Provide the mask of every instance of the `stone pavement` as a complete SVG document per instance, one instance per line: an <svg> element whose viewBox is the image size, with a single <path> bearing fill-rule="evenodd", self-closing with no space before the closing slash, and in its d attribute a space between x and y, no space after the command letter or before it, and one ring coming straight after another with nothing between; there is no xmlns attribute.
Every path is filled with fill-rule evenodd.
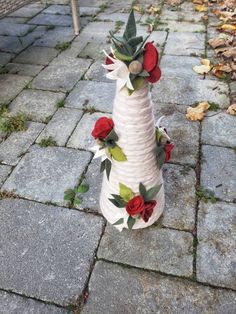
<svg viewBox="0 0 236 314"><path fill-rule="evenodd" d="M108 30L112 29L118 32L127 19L130 1L81 0L82 32L75 38L71 24L70 7L65 0L32 3L0 20L0 104L7 104L11 115L21 112L27 117L27 130L8 134L0 132L0 183L1 187L0 218L0 314L59 313L117 314L184 313L236 314L236 204L235 117L226 114L226 109L232 101L236 89L235 82L219 81L210 75L204 78L192 71L192 67L199 64L199 57L213 54L205 42L212 30L201 18L203 13L195 12L192 2L186 1L174 8L162 1L139 1L144 6L154 2L161 9L159 22L151 37L157 44L161 53L162 80L152 88L155 117L166 115L165 123L176 146L171 161L164 169L166 196L166 208L163 216L157 224L145 230L119 232L105 222L99 211L98 201L101 184L98 160L92 160L90 131L97 117L111 114L115 88L114 83L106 79L101 64L103 59L102 48L109 48ZM204 100L218 103L218 112L209 111L202 123L188 121L185 117L186 106ZM77 186L84 179L90 187L81 204L74 207L63 200L64 190ZM149 16L135 12L139 33L146 34L145 21ZM216 202L204 203L210 198Z"/></svg>

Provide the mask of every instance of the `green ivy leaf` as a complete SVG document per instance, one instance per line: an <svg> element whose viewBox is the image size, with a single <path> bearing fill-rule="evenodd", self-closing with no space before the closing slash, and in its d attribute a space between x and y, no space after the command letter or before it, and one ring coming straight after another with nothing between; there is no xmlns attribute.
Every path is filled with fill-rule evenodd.
<svg viewBox="0 0 236 314"><path fill-rule="evenodd" d="M64 200L71 201L74 199L76 192L72 189L67 189L64 193Z"/></svg>
<svg viewBox="0 0 236 314"><path fill-rule="evenodd" d="M147 192L145 187L141 182L139 185L139 192L141 196L145 199L146 195L146 191Z"/></svg>
<svg viewBox="0 0 236 314"><path fill-rule="evenodd" d="M110 147L109 146L109 151L112 157L117 161L126 161L127 159L122 150L117 144L114 148Z"/></svg>
<svg viewBox="0 0 236 314"><path fill-rule="evenodd" d="M128 220L127 221L128 228L131 230L133 227L136 221L135 220L133 217L129 216Z"/></svg>
<svg viewBox="0 0 236 314"><path fill-rule="evenodd" d="M137 77L132 81L132 85L134 89L134 90L128 89L128 91L129 95L133 95L131 94L136 90L139 90L143 85L145 81L145 78L141 77L137 76L139 77Z"/></svg>
<svg viewBox="0 0 236 314"><path fill-rule="evenodd" d="M124 32L123 36L127 41L131 38L136 36L136 26L134 14L133 9L130 13L126 26L125 32Z"/></svg>
<svg viewBox="0 0 236 314"><path fill-rule="evenodd" d="M127 202L134 197L134 194L132 190L128 187L121 183L119 183L120 192L119 192L122 199Z"/></svg>
<svg viewBox="0 0 236 314"><path fill-rule="evenodd" d="M113 224L114 226L117 225L123 224L124 220L125 219L121 218Z"/></svg>
<svg viewBox="0 0 236 314"><path fill-rule="evenodd" d="M73 203L75 204L73 205L80 205L82 202L83 201L79 198L75 198Z"/></svg>
<svg viewBox="0 0 236 314"><path fill-rule="evenodd" d="M86 193L89 189L89 185L85 184L80 184L78 188L77 187L77 192L80 193Z"/></svg>
<svg viewBox="0 0 236 314"><path fill-rule="evenodd" d="M159 185L154 187L150 189L146 192L145 201L146 202L153 200L153 198L157 195L160 190L162 186L162 184Z"/></svg>

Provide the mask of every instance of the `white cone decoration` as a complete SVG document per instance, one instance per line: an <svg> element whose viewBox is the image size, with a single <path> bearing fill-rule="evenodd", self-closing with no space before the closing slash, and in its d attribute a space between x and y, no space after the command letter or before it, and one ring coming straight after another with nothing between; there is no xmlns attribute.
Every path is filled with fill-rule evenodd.
<svg viewBox="0 0 236 314"><path fill-rule="evenodd" d="M159 218L163 211L164 207L164 189L162 176L162 172L158 167L155 150L156 146L156 135L153 111L153 106L150 93L146 84L141 89L134 91L132 95L129 95L126 86L120 90L117 88L115 97L112 117L114 124L114 129L119 138L117 143L127 157L127 161L119 162L112 159L112 165L109 180L104 173L100 202L100 206L102 213L107 220L112 224L123 218L124 220L122 224L114 225L118 229L128 228L127 221L129 216L125 208L117 208L110 200L113 194L119 194L119 184L121 183L129 187L137 196L139 193L139 186L141 182L145 186L147 190L154 187L162 184L161 188L157 195L153 198L157 203L149 220L146 223L141 217L137 219L132 229L144 228L150 226Z"/></svg>

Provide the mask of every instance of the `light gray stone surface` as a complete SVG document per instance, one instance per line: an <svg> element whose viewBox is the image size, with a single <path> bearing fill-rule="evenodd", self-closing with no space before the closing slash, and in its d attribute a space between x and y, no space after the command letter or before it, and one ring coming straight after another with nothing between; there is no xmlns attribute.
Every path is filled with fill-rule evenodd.
<svg viewBox="0 0 236 314"><path fill-rule="evenodd" d="M10 111L14 114L21 112L29 116L35 121L44 121L50 116L54 114L57 109L57 102L64 99L65 95L60 92L54 92L37 90L27 89L21 92L13 101L10 105Z"/></svg>
<svg viewBox="0 0 236 314"><path fill-rule="evenodd" d="M106 78L106 76L107 70L106 70L102 67L102 63L103 63L100 59L99 61L95 61L88 70L85 74L84 78L87 80L91 80L101 82L106 82L111 83L111 80Z"/></svg>
<svg viewBox="0 0 236 314"><path fill-rule="evenodd" d="M43 66L39 65L24 64L18 63L8 63L6 66L7 69L9 74L16 74L26 76L32 76L32 77L37 75L43 68Z"/></svg>
<svg viewBox="0 0 236 314"><path fill-rule="evenodd" d="M33 4L27 5L11 13L10 16L23 17L28 17L28 18L33 16L37 14L42 10L45 8L45 4L35 3L31 3Z"/></svg>
<svg viewBox="0 0 236 314"><path fill-rule="evenodd" d="M161 21L165 22L167 20L175 20L193 22L202 22L202 16L205 14L202 12L196 12L194 4L190 2L184 2L179 6L177 8L166 5L165 3L162 9L161 16Z"/></svg>
<svg viewBox="0 0 236 314"><path fill-rule="evenodd" d="M20 93L23 88L29 83L32 78L28 76L24 76L9 74L4 74L0 76L0 103L7 103L13 99L14 99L16 95Z"/></svg>
<svg viewBox="0 0 236 314"><path fill-rule="evenodd" d="M54 47L59 43L64 42L70 42L75 36L72 27L55 27L55 29L47 31L41 38L36 40L34 43L35 46L39 46Z"/></svg>
<svg viewBox="0 0 236 314"><path fill-rule="evenodd" d="M0 20L3 22L16 24L20 23L18 24L26 24L28 19L29 18L21 17L16 17L8 16Z"/></svg>
<svg viewBox="0 0 236 314"><path fill-rule="evenodd" d="M106 112L112 112L113 101L115 96L115 89L116 87L114 83L99 82L87 81L80 81L71 92L66 99L66 106L75 108L84 109L88 108L92 105L96 110Z"/></svg>
<svg viewBox="0 0 236 314"><path fill-rule="evenodd" d="M196 102L205 101L209 101L217 103L221 108L229 107L229 99L228 95L229 91L226 83L212 80L208 80L184 78L175 77L175 74L171 77L164 77L153 87L152 92L153 100L158 102L179 104L182 105L191 105Z"/></svg>
<svg viewBox="0 0 236 314"><path fill-rule="evenodd" d="M83 113L82 111L76 109L60 108L53 117L40 135L37 140L37 144L38 142L39 144L42 139L46 139L51 136L56 142L58 146L65 146L66 142L81 118Z"/></svg>
<svg viewBox="0 0 236 314"><path fill-rule="evenodd" d="M80 205L76 205L76 208L83 209L89 209L93 211L100 212L100 208L99 201L102 184L102 178L103 174L100 173L100 169L101 161L98 157L98 159L93 159L88 168L85 174L85 181L89 186L89 190L85 195L84 194L83 201Z"/></svg>
<svg viewBox="0 0 236 314"><path fill-rule="evenodd" d="M169 34L165 48L165 54L172 55L186 55L188 56L192 54L195 54L199 56L203 53L204 53L204 34L199 33L179 32L173 32Z"/></svg>
<svg viewBox="0 0 236 314"><path fill-rule="evenodd" d="M158 29L163 29L163 30L167 29L171 32L189 32L191 35L195 33L204 33L206 30L204 24L197 23L193 23L182 21L175 21L171 20L167 21L162 20L162 23L164 24L159 24L157 28Z"/></svg>
<svg viewBox="0 0 236 314"><path fill-rule="evenodd" d="M58 5L54 4L56 5L51 5L44 10L43 13L50 14L54 14L59 15L63 14L67 15L71 13L71 9L69 5L68 6L66 5Z"/></svg>
<svg viewBox="0 0 236 314"><path fill-rule="evenodd" d="M82 118L81 120L75 129L69 140L67 144L68 147L84 149L88 150L97 143L95 141L91 134L92 131L96 121L101 117L104 116L109 116L108 114L100 113L94 113L92 114L86 113Z"/></svg>
<svg viewBox="0 0 236 314"><path fill-rule="evenodd" d="M12 169L13 168L7 165L0 165L0 187L6 179L10 173Z"/></svg>
<svg viewBox="0 0 236 314"><path fill-rule="evenodd" d="M105 22L107 23L101 22L92 22L94 23L90 23L83 29L82 34L92 34L94 37L94 34L97 38L97 36L100 38L105 38L107 34L108 35L110 30L114 30L115 26L115 22Z"/></svg>
<svg viewBox="0 0 236 314"><path fill-rule="evenodd" d="M98 314L96 313L111 314L125 313L132 314L167 313L186 313L197 314L202 313L207 314L212 313L216 314L229 313L234 313L236 308L235 293L221 289L217 290L184 280L176 279L170 277L166 277L150 272L124 267L103 262L97 262L89 284L89 288L90 294L87 303L82 311L82 314ZM150 239L148 239L148 244L150 243ZM109 282L109 289L107 288Z"/></svg>
<svg viewBox="0 0 236 314"><path fill-rule="evenodd" d="M1 142L0 147L0 161L3 163L10 165L16 165L19 161L21 157L22 153L23 155L33 143L42 130L44 126L44 124L40 123L31 122L27 125L27 129L25 131L15 132L10 135L9 136L5 141Z"/></svg>
<svg viewBox="0 0 236 314"><path fill-rule="evenodd" d="M0 279L2 289L9 290L39 299L56 303L62 305L74 304L83 291L85 285L89 275L90 269L102 230L103 224L102 218L90 214L86 214L73 210L40 204L23 200L19 200L5 199L0 202L0 213L2 225L1 232L2 237L0 238L2 255Z"/></svg>
<svg viewBox="0 0 236 314"><path fill-rule="evenodd" d="M192 236L190 233L167 229L162 229L155 227L151 227L146 229L134 230L130 231L126 229L121 232L109 224L106 228L101 241L97 255L101 258L112 261L152 270L156 270L170 274L190 277L192 273L193 256L192 255Z"/></svg>
<svg viewBox="0 0 236 314"><path fill-rule="evenodd" d="M45 12L41 13L36 16L28 22L29 24L44 25L49 25L66 26L71 26L72 24L72 20L71 16L65 15L43 14Z"/></svg>
<svg viewBox="0 0 236 314"><path fill-rule="evenodd" d="M236 289L236 269L235 265L236 261L236 231L235 227L236 217L236 204L230 204L222 202L218 202L215 204L207 204L201 203L198 213L198 240L199 242L197 252L197 279L202 282L209 283L213 285Z"/></svg>
<svg viewBox="0 0 236 314"><path fill-rule="evenodd" d="M69 91L73 88L76 83L82 76L89 66L92 61L76 58L69 58L65 59L62 58L57 60L57 58L46 68L33 80L32 85L33 88L40 89L58 91Z"/></svg>
<svg viewBox="0 0 236 314"><path fill-rule="evenodd" d="M3 52L0 52L0 65L3 66L8 63L13 56L12 54Z"/></svg>
<svg viewBox="0 0 236 314"><path fill-rule="evenodd" d="M155 96L153 96L154 104L154 111L156 122L160 117L165 116L161 122L161 126L164 126L166 128L171 140L175 145L171 155L171 161L179 163L184 164L196 165L198 157L199 147L199 131L200 125L198 121L194 123L186 119L185 114L186 109L180 106L175 105L171 104L166 104L160 103L155 100Z"/></svg>
<svg viewBox="0 0 236 314"><path fill-rule="evenodd" d="M45 304L45 303L23 297L11 293L3 292L5 291L0 291L0 300L1 314L16 314L18 313L25 314L67 314L71 313L68 310L52 305Z"/></svg>
<svg viewBox="0 0 236 314"><path fill-rule="evenodd" d="M66 202L63 200L64 196L64 191L77 185L80 177L91 158L91 154L87 152L83 152L59 147L49 147L45 148L37 148L32 150L23 157L14 170L11 175L3 185L2 190L10 191L15 190L15 193L25 198L34 200L45 203L50 202L62 205L66 205Z"/></svg>
<svg viewBox="0 0 236 314"><path fill-rule="evenodd" d="M207 117L203 120L202 125L202 142L205 144L216 145L221 146L236 147L236 136L235 117L226 113L227 112L220 112L220 113Z"/></svg>
<svg viewBox="0 0 236 314"><path fill-rule="evenodd" d="M236 177L236 166L235 153L233 149L226 148L214 146L204 145L203 144L202 149L203 161L201 167L201 186L210 190L214 193L216 197L226 201L236 201L236 191L235 187Z"/></svg>
<svg viewBox="0 0 236 314"><path fill-rule="evenodd" d="M0 20L0 35L9 36L23 36L25 35L35 27L36 26L32 26L25 24L19 24L7 23Z"/></svg>
<svg viewBox="0 0 236 314"><path fill-rule="evenodd" d="M195 209L196 203L195 192L196 176L194 170L185 166L166 164L163 171L164 178L165 196L165 201L166 203L162 223L164 226L178 229L183 230L193 230L195 222Z"/></svg>
<svg viewBox="0 0 236 314"><path fill-rule="evenodd" d="M54 48L42 47L31 46L18 55L13 61L13 62L20 63L32 64L43 65L47 65L58 53L59 52L55 49Z"/></svg>
<svg viewBox="0 0 236 314"><path fill-rule="evenodd" d="M104 62L105 58L103 51L104 50L109 52L110 44L104 44L104 42L100 43L92 42L88 42L88 43L80 53L78 57L83 58L88 59L86 58L95 59L101 59L101 63Z"/></svg>

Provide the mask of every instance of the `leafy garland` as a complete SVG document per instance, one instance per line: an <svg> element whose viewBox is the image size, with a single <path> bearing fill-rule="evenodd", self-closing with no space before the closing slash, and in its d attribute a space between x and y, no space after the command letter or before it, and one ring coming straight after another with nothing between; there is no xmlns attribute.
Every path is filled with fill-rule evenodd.
<svg viewBox="0 0 236 314"><path fill-rule="evenodd" d="M123 184L119 182L119 194L112 194L112 198L108 199L114 205L119 208L125 208L126 212L124 212L129 214L127 221L128 229L132 229L134 225L139 219L143 219L147 223L149 219L152 216L153 210L157 203L153 198L157 195L161 188L162 184L151 188L147 190L145 186L141 182L139 185L139 194L135 194L130 188ZM125 222L124 218L121 218L113 224L114 226L122 224Z"/></svg>

